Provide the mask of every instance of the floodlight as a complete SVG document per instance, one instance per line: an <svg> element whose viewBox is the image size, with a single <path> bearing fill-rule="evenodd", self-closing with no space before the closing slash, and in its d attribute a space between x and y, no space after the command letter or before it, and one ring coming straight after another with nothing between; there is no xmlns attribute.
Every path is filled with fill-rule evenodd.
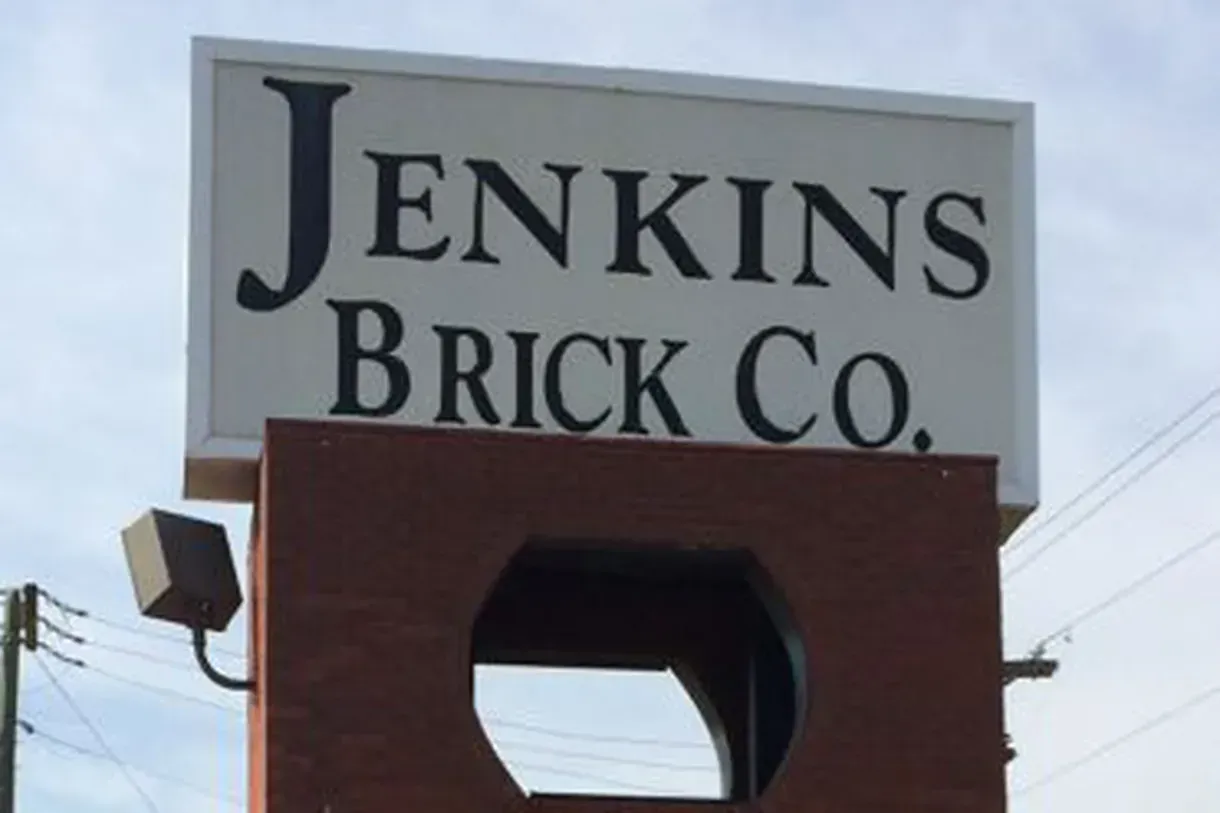
<svg viewBox="0 0 1220 813"><path fill-rule="evenodd" d="M206 630L224 631L241 604L242 598L225 529L221 524L154 509L147 512L122 531L122 541L140 612L146 617L185 626L191 630L194 651L200 667L209 678L225 688L252 689L251 681L230 678L218 673L206 659Z"/></svg>

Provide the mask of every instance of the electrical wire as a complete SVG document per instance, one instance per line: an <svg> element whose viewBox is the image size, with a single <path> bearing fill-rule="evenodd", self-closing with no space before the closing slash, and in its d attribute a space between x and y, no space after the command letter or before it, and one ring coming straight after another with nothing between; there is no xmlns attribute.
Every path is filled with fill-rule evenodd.
<svg viewBox="0 0 1220 813"><path fill-rule="evenodd" d="M1220 683L1125 733L1095 748L1081 756L1053 770L1036 780L1013 791L1012 796L1022 795L1050 784L1109 754L1120 747L1168 722L1197 708L1220 695Z"/></svg>
<svg viewBox="0 0 1220 813"><path fill-rule="evenodd" d="M1199 541L1191 545L1150 571L1113 593L1105 599L1080 613L1048 635L1042 637L1031 649L1031 655L1041 655L1050 644L1075 630L1083 623L1134 594L1177 565L1208 548L1220 539L1220 530L1211 533Z"/></svg>
<svg viewBox="0 0 1220 813"><path fill-rule="evenodd" d="M627 789L657 794L663 794L669 791L651 786L628 782L596 774L557 768L536 764L506 761L505 765L511 768L541 772L561 776L612 785Z"/></svg>
<svg viewBox="0 0 1220 813"><path fill-rule="evenodd" d="M43 642L39 647L40 651L71 667L82 670L105 677L113 681L118 682L172 699L208 706L235 714L241 714L242 710L238 707L206 699L170 688L148 683L95 666L82 659L70 657Z"/></svg>
<svg viewBox="0 0 1220 813"><path fill-rule="evenodd" d="M710 745L692 742L592 734L554 729L493 717L486 720L489 724L558 738L588 742L707 750ZM117 682L171 699L203 705L234 714L241 714L243 710L234 706L209 700L169 688L148 683L109 671L80 659L69 657L44 644L43 648L51 656L71 666L92 672ZM525 744L516 744L520 747L540 753L598 759L605 761L676 770L716 770L707 768L630 760L573 752L568 752ZM78 644L126 655L193 672L193 668L138 651L96 642L79 636L74 636L69 639ZM70 608L73 613L84 612L75 608Z"/></svg>
<svg viewBox="0 0 1220 813"><path fill-rule="evenodd" d="M169 633L147 630L103 617L85 609L68 604L42 588L38 587L39 595L65 615L88 620L106 627L131 634L153 639L177 643L189 646L191 642L183 637ZM244 659L245 656L232 650L216 647L209 647L211 652L226 655L233 658Z"/></svg>
<svg viewBox="0 0 1220 813"><path fill-rule="evenodd" d="M86 639L83 645L89 647L113 653L135 658L152 663L192 673L196 672L197 668L179 662L153 655L137 650L101 643Z"/></svg>
<svg viewBox="0 0 1220 813"><path fill-rule="evenodd" d="M106 742L100 731L87 716L39 654L35 652L35 660L53 686L83 725L90 731L96 743L109 761L113 762L120 770L128 782L141 798L151 813L159 813L156 804L135 779L125 762L119 758Z"/></svg>
<svg viewBox="0 0 1220 813"><path fill-rule="evenodd" d="M141 767L129 765L132 770L154 780L175 785L207 797L240 807L243 801L236 796L220 794L203 787L179 778L151 771ZM78 755L105 761L111 760L106 754L85 747L46 733L23 719L18 722L25 733L39 740L52 744ZM55 752L53 748L48 748L48 752Z"/></svg>
<svg viewBox="0 0 1220 813"><path fill-rule="evenodd" d="M554 748L513 741L497 740L495 746L540 754L607 763L676 771L717 772L718 767L669 763ZM151 692L172 700L199 704L240 715L242 710L234 706L205 699L172 689L147 683L93 666L82 660L69 658L52 650L47 650L52 656L62 659L70 665L144 691ZM542 729L552 736L563 736L576 739L620 742L625 741L632 744L658 744L671 746L675 744L662 741L634 740L629 738L607 737ZM502 726L519 728L524 724L515 724L508 721L498 721ZM539 727L529 726L530 730L537 732ZM696 745L693 743L681 743L681 745Z"/></svg>
<svg viewBox="0 0 1220 813"><path fill-rule="evenodd" d="M152 639L171 642L189 646L191 642L184 637L168 633L156 632L121 623L91 613L85 617L96 623L115 630ZM238 652L209 644L208 653L220 654L232 658L244 660L246 656Z"/></svg>
<svg viewBox="0 0 1220 813"><path fill-rule="evenodd" d="M109 679L171 700L194 703L234 714L242 714L242 709L231 705L209 700L166 687L148 683L95 666L81 659L69 657L44 644L43 649L49 655L75 668L82 669ZM561 738L604 743L705 749L709 746L696 743L600 735L558 730L495 718L488 721L495 725ZM665 763L559 749L519 742L499 742L498 745L541 754L676 771L717 771L714 767ZM73 642L85 646L93 646L174 666L181 665L135 651L98 644L78 636L64 636Z"/></svg>
<svg viewBox="0 0 1220 813"><path fill-rule="evenodd" d="M62 625L52 622L44 616L39 614L37 621L53 633L67 640L74 642L77 636L72 633L72 621L74 617L56 605L49 605L59 613ZM23 683L22 688L22 696L29 697L40 694L52 687L48 681L39 685L30 687ZM74 660L60 653L46 643L45 639L40 639L38 648L46 651L54 657L69 664ZM45 592L36 586L35 588L40 595Z"/></svg>
<svg viewBox="0 0 1220 813"><path fill-rule="evenodd" d="M540 754L608 763L677 771L718 772L718 768L713 766L666 763L600 754L559 749L512 741L496 740L495 744L498 748L502 747Z"/></svg>
<svg viewBox="0 0 1220 813"><path fill-rule="evenodd" d="M101 643L77 634L71 633L59 627L40 615L39 621L48 631L78 646L94 648L193 673L196 671L195 667L145 652L124 647ZM77 660L55 650L48 645L43 644L41 648L46 649L56 658L71 665L78 665Z"/></svg>
<svg viewBox="0 0 1220 813"><path fill-rule="evenodd" d="M86 611L75 607L64 602L39 585L36 588L38 595L65 614L70 616L81 617L87 616Z"/></svg>
<svg viewBox="0 0 1220 813"><path fill-rule="evenodd" d="M84 638L56 624L45 617L46 616L38 615L38 622L50 632L60 638L79 645L86 643Z"/></svg>
<svg viewBox="0 0 1220 813"><path fill-rule="evenodd" d="M549 728L493 717L486 717L482 720L487 724L565 739L582 741L634 745L654 746L670 748L683 748L707 750L711 748L710 744L693 742L605 735L597 735Z"/></svg>
<svg viewBox="0 0 1220 813"><path fill-rule="evenodd" d="M80 668L84 666L84 662L78 659L69 657L58 651L44 642L40 642L38 648L39 652L44 652L63 664L68 667L73 668ZM28 689L23 686L22 689L23 695L27 698L52 688L52 684L48 681L44 681L41 685ZM66 670L59 675L61 678Z"/></svg>
<svg viewBox="0 0 1220 813"><path fill-rule="evenodd" d="M1002 550L1003 555L1009 555L1027 543L1050 524L1084 500L1142 454L1185 422L1220 394L1220 385L1190 406L1173 420L1156 431L1112 467L1069 500L1023 533L1020 538L1005 546Z"/></svg>
<svg viewBox="0 0 1220 813"><path fill-rule="evenodd" d="M177 701L188 702L212 708L239 715L243 713L242 709L232 705L210 700L170 688L147 683L99 668L88 664L84 664L85 668L91 673L97 674L111 680Z"/></svg>
<svg viewBox="0 0 1220 813"><path fill-rule="evenodd" d="M1027 557L1003 575L1002 582L1007 582L1026 569L1049 550L1098 513L1162 462L1220 418L1220 410L1212 413L1203 421L1160 453L1073 522L1035 550Z"/></svg>
<svg viewBox="0 0 1220 813"><path fill-rule="evenodd" d="M48 654L61 659L70 665L141 690L156 694L171 700L194 703L238 715L244 711L235 706L210 700L162 686L147 683L94 666L82 660L69 658L49 649ZM526 743L496 739L497 747L513 748L528 752L611 763L678 771L718 771L717 767L677 764L634 759L609 755L560 749ZM631 744L644 744L675 745L664 741L633 740L626 738L614 738L543 729L552 736L561 736L575 739L618 742L625 740ZM506 721L496 721L505 727L521 728L523 724L517 724ZM538 732L538 727L530 726L529 730Z"/></svg>

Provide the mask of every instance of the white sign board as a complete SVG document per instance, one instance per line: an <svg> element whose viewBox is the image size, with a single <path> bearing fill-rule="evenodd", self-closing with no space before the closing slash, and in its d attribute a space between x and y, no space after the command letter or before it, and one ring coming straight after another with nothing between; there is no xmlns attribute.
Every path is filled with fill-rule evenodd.
<svg viewBox="0 0 1220 813"><path fill-rule="evenodd" d="M1037 503L1032 109L1029 105L702 77L198 39L194 62L186 493L204 499L249 499L264 420L274 416L678 441L997 455L1002 504L1022 514Z"/></svg>

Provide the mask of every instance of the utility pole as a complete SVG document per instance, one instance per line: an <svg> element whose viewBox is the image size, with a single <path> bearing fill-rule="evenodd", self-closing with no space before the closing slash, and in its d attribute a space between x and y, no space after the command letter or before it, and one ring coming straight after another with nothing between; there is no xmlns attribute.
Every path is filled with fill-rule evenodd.
<svg viewBox="0 0 1220 813"><path fill-rule="evenodd" d="M14 807L15 754L16 750L17 710L20 649L20 632L22 617L22 596L20 590L12 589L7 592L3 633L2 729L0 733L0 813L13 813Z"/></svg>
<svg viewBox="0 0 1220 813"><path fill-rule="evenodd" d="M0 689L0 772L0 813L13 813L15 800L15 772L16 738L18 727L19 664L22 644L32 651L37 648L38 611L38 589L32 582L21 589L7 590L5 605L2 648L2 685Z"/></svg>

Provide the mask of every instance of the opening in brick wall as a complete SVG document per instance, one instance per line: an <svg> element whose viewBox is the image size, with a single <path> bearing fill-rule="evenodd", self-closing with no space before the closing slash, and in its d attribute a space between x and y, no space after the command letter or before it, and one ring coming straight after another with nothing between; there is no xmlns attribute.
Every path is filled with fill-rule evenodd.
<svg viewBox="0 0 1220 813"><path fill-rule="evenodd" d="M475 669L475 700L477 713L500 759L519 786L526 794L594 795L723 799L720 758L699 711L672 670L657 671L484 665Z"/></svg>
<svg viewBox="0 0 1220 813"><path fill-rule="evenodd" d="M782 600L765 571L748 551L578 540L534 540L516 554L488 596L474 625L473 642L475 704L486 733L508 771L527 792L741 801L759 796L781 771L805 710L805 654Z"/></svg>

